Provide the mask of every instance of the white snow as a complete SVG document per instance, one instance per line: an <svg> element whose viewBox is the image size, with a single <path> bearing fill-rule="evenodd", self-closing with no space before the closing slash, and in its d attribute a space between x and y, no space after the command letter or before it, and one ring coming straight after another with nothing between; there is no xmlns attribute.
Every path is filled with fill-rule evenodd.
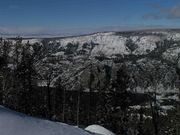
<svg viewBox="0 0 180 135"><path fill-rule="evenodd" d="M56 42L61 44L61 45L65 47L68 43L76 44L80 44L79 45L78 49L81 49L84 43L90 43L92 42L98 44L93 48L92 53L93 56L99 54L97 53L102 53L106 55L106 56L110 56L116 54L129 54L130 52L126 46L125 45L127 38L120 36L115 35L115 33L111 32L107 33L99 33L91 35L85 36L65 38L64 39L56 40Z"/></svg>
<svg viewBox="0 0 180 135"><path fill-rule="evenodd" d="M81 129L65 124L61 123L57 123L46 120L44 120L27 116L23 114L10 110L1 106L0 107L0 135L89 135L91 134Z"/></svg>
<svg viewBox="0 0 180 135"><path fill-rule="evenodd" d="M170 32L167 34L167 38L168 40L172 40L179 41L180 39L180 33Z"/></svg>
<svg viewBox="0 0 180 135"><path fill-rule="evenodd" d="M164 59L175 62L177 61L179 56L180 50L180 48L178 47L174 48L171 48L165 51L162 56L163 56Z"/></svg>
<svg viewBox="0 0 180 135"><path fill-rule="evenodd" d="M160 82L156 87L156 93L162 94L173 93L177 93L178 92L178 88L174 87L174 88L169 87L167 88ZM154 90L155 90L153 86L150 86L146 88L142 88L138 86L133 89L138 93L145 93L143 92L147 93L150 92L154 92Z"/></svg>
<svg viewBox="0 0 180 135"><path fill-rule="evenodd" d="M141 37L139 40L135 40L137 38L136 36L134 40L134 41L137 41L134 43L138 45L138 48L132 53L137 54L142 54L140 55L145 54L147 54L147 51L151 51L150 52L152 51L157 47L156 44L158 41L162 41L161 40L159 37L155 36L145 36Z"/></svg>
<svg viewBox="0 0 180 135"><path fill-rule="evenodd" d="M115 134L103 127L99 125L91 125L87 127L86 126L85 130L90 132L102 135L115 135Z"/></svg>
<svg viewBox="0 0 180 135"><path fill-rule="evenodd" d="M131 109L140 110L142 106L138 105L133 105L135 106L129 106Z"/></svg>
<svg viewBox="0 0 180 135"><path fill-rule="evenodd" d="M137 42L139 38L138 36L131 36L130 38L133 42Z"/></svg>
<svg viewBox="0 0 180 135"><path fill-rule="evenodd" d="M42 39L24 39L23 38L22 43L25 44L29 42L29 44L39 43L41 40Z"/></svg>
<svg viewBox="0 0 180 135"><path fill-rule="evenodd" d="M64 54L64 52L58 52L54 54L52 55L54 56L63 56Z"/></svg>
<svg viewBox="0 0 180 135"><path fill-rule="evenodd" d="M167 110L171 110L175 108L175 107L171 105L167 105L165 106L161 106L162 109Z"/></svg>
<svg viewBox="0 0 180 135"><path fill-rule="evenodd" d="M77 44L79 45L78 50L82 49L83 44L85 43L89 43L94 42L92 43L98 44L92 50L91 55L94 56L95 56L99 54L103 54L108 57L111 56L118 54L125 55L127 55L131 53L129 49L126 45L127 39L129 38L120 35L116 35L116 34L112 32L108 32L106 33L99 33L91 35L84 36L74 37L65 38L57 40L54 42L62 44L61 45L61 46L66 47L66 46L68 43ZM130 38L133 42L134 43L138 45L138 48L132 53L136 55L142 54L146 54L149 53L146 51L152 51L157 47L156 44L158 42L162 40L159 36L154 36L151 35L147 36L141 36L143 37L137 36L131 36ZM52 43L55 41L49 41Z"/></svg>

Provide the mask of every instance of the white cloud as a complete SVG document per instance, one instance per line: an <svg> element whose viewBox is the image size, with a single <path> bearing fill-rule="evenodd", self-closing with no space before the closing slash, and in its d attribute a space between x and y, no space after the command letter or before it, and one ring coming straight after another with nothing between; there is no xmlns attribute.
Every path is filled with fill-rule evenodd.
<svg viewBox="0 0 180 135"><path fill-rule="evenodd" d="M167 13L168 13L168 17L172 19L180 19L180 5L174 7L170 9L169 9Z"/></svg>
<svg viewBox="0 0 180 135"><path fill-rule="evenodd" d="M180 19L180 5L176 5L176 6L168 8L165 8L160 6L156 6L155 9L159 11L156 12L150 13L144 15L143 18L146 19L154 19L156 20L164 18L169 19Z"/></svg>

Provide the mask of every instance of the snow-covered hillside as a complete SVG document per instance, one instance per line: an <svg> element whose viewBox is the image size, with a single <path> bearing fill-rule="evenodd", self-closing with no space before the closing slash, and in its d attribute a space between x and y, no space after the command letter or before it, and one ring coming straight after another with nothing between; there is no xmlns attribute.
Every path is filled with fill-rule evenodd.
<svg viewBox="0 0 180 135"><path fill-rule="evenodd" d="M53 69L53 78L50 86L54 87L58 79L61 78L63 85L69 90L77 90L80 82L83 87L83 90L89 90L88 85L90 68L94 69L93 70L94 80L92 86L94 90L105 87L104 85L107 74L105 67L108 67L110 70L110 75L113 80L116 76L116 72L122 63L126 64L130 78L130 90L134 92L134 91L139 93L152 92L154 91L154 87L156 87L156 92L165 96L169 93L174 94L178 92L179 81L179 77L177 73L177 69L180 62L179 55L180 57L180 32L173 30L152 30L148 31L120 32L113 32L97 33L89 35L80 36L72 37L56 38L40 39L30 39L29 44L42 47L45 50L42 50L43 53L40 60L34 65L42 76L37 82L39 86L46 86L46 81L43 75L47 73L49 69ZM13 59L14 52L13 54L14 49L12 49L10 57ZM23 39L22 42L24 44L28 42L28 39Z"/></svg>
<svg viewBox="0 0 180 135"><path fill-rule="evenodd" d="M27 116L23 114L13 111L3 107L4 106L0 106L0 135L89 135L91 134L83 130L63 123L57 123L46 120L44 120Z"/></svg>

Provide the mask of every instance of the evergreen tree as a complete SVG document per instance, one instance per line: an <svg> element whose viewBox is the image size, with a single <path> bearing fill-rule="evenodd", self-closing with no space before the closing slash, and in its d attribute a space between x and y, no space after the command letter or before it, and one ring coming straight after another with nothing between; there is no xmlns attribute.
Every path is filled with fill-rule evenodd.
<svg viewBox="0 0 180 135"><path fill-rule="evenodd" d="M127 89L129 86L129 76L127 72L127 69L124 63L118 70L116 76L116 80L111 82L110 95L110 103L112 107L111 112L113 114L112 118L113 125L112 125L115 132L118 132L118 129L120 129L120 133L123 135L125 135L127 134L128 126L128 114L127 110L130 102L129 95ZM120 116L122 117L119 117Z"/></svg>

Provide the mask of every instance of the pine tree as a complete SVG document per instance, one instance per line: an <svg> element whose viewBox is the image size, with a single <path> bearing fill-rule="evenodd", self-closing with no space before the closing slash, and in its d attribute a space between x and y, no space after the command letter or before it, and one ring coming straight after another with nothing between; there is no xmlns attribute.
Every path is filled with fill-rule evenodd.
<svg viewBox="0 0 180 135"><path fill-rule="evenodd" d="M53 120L57 120L62 121L63 103L63 95L64 87L63 87L61 78L60 77L56 80L55 87L55 88L53 92L53 100L52 98L53 106L52 104L53 108ZM57 116L61 116L60 118Z"/></svg>
<svg viewBox="0 0 180 135"><path fill-rule="evenodd" d="M127 110L129 105L130 100L129 97L129 92L128 94L127 89L129 86L129 76L127 72L127 69L124 63L118 70L116 76L116 80L112 81L114 80L111 81L111 86L108 93L109 94L108 98L109 103L107 104L111 105L109 107L112 114L111 119L113 128L115 132L119 132L118 129L119 129L121 134L124 135L127 133L128 123L128 114Z"/></svg>
<svg viewBox="0 0 180 135"><path fill-rule="evenodd" d="M30 46L28 42L26 45L22 47L21 56L21 61L19 63L17 73L21 83L22 83L22 92L21 90L22 96L21 95L22 99L22 103L24 100L24 109L25 113L29 113L30 115L31 111L31 107L32 101L31 103L32 91L32 77L34 74L35 70L33 66L34 66L33 59L33 53L31 53Z"/></svg>
<svg viewBox="0 0 180 135"><path fill-rule="evenodd" d="M10 85L11 84L9 84L11 80L10 77L10 72L11 72L9 67L8 66L9 59L9 55L11 43L8 41L1 39L0 42L1 51L0 58L0 104L4 104L7 96L7 90L9 89Z"/></svg>
<svg viewBox="0 0 180 135"><path fill-rule="evenodd" d="M93 98L93 93L92 84L94 80L93 67L91 62L90 66L90 70L89 81L88 88L89 86L89 99L88 103L89 101L88 106L88 123L91 124L92 124L92 103L93 99L92 96Z"/></svg>

